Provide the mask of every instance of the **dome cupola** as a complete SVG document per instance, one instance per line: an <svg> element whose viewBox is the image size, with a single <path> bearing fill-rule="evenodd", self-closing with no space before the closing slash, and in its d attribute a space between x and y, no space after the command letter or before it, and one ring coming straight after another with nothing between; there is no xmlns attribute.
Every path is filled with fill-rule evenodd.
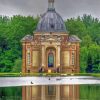
<svg viewBox="0 0 100 100"><path fill-rule="evenodd" d="M37 26L36 32L66 32L66 29L65 24L61 16L55 11L54 4L54 0L48 0L48 9L46 13L44 13L40 19L40 20Z"/></svg>

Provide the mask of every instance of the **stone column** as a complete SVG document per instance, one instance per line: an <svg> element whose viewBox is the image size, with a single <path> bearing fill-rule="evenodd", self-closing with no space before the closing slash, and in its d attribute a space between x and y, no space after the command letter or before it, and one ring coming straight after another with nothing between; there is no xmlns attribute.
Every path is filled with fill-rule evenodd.
<svg viewBox="0 0 100 100"><path fill-rule="evenodd" d="M56 51L56 67L60 67L60 46L57 46Z"/></svg>
<svg viewBox="0 0 100 100"><path fill-rule="evenodd" d="M58 64L57 65L59 68L60 64L60 46L58 46L58 55L57 53L58 57L57 60L58 58Z"/></svg>
<svg viewBox="0 0 100 100"><path fill-rule="evenodd" d="M26 47L25 43L21 44L23 45L22 52L22 72L25 73L26 71Z"/></svg>
<svg viewBox="0 0 100 100"><path fill-rule="evenodd" d="M41 86L41 100L46 100L45 97L45 86Z"/></svg>
<svg viewBox="0 0 100 100"><path fill-rule="evenodd" d="M42 62L42 67L45 67L45 48L46 47L42 46L42 58L41 56L42 60L41 58Z"/></svg>
<svg viewBox="0 0 100 100"><path fill-rule="evenodd" d="M56 88L56 100L60 100L60 85L57 85Z"/></svg>

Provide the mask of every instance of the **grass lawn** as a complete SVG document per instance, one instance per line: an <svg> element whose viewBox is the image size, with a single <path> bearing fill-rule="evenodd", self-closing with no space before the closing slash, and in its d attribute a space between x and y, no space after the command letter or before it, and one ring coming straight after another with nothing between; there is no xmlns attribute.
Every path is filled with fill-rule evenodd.
<svg viewBox="0 0 100 100"><path fill-rule="evenodd" d="M89 76L100 77L100 74L94 73L0 73L0 77L17 77L30 76L45 76L43 77L49 76L53 77L58 76L66 76L64 77L69 76Z"/></svg>

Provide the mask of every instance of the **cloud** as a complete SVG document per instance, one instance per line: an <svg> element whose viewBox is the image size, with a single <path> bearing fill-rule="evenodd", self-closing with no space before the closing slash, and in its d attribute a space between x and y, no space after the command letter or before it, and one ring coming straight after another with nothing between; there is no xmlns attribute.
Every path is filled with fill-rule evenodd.
<svg viewBox="0 0 100 100"><path fill-rule="evenodd" d="M18 14L27 16L28 15L35 15L33 16L39 15L45 12L48 6L48 0L0 0L0 15L5 15L9 16L16 15ZM100 18L99 15L100 17L100 11L99 13L100 7L100 0L55 0L55 7L58 13L60 13L63 18L67 18L74 17L79 15L83 15L84 13L93 15L94 16Z"/></svg>

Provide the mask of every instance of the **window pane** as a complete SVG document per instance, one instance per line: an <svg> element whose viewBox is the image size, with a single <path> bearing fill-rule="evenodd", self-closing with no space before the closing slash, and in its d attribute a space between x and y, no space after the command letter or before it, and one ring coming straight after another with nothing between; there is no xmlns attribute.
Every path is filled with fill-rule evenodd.
<svg viewBox="0 0 100 100"><path fill-rule="evenodd" d="M54 65L54 55L53 54L49 54L48 57L48 67L53 67Z"/></svg>
<svg viewBox="0 0 100 100"><path fill-rule="evenodd" d="M72 56L72 65L76 64L75 63L75 55L73 51Z"/></svg>
<svg viewBox="0 0 100 100"><path fill-rule="evenodd" d="M28 53L27 56L27 64L30 65L30 53Z"/></svg>

